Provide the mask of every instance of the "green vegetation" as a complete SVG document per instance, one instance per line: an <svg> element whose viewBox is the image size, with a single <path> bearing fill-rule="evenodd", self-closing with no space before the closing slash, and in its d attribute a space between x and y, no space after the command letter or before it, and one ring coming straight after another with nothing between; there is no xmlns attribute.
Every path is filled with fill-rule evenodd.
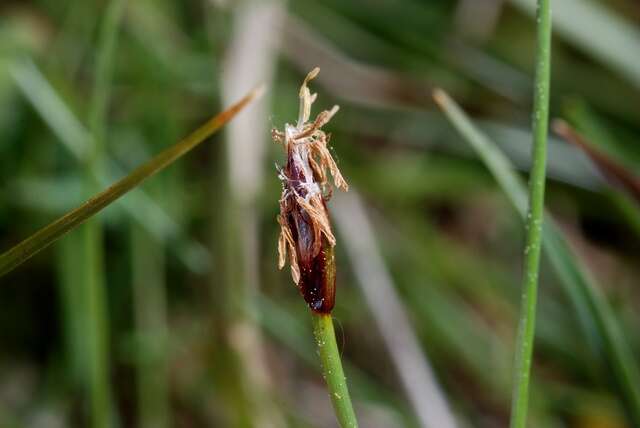
<svg viewBox="0 0 640 428"><path fill-rule="evenodd" d="M531 370L533 356L538 293L538 286L544 215L544 198L546 182L546 163L549 126L549 116L551 65L551 45L552 29L550 0L539 0L536 21L538 26L537 33L536 70L534 88L533 121L532 127L533 139L531 155L532 160L529 181L529 208L525 222L526 238L524 249L524 263L523 270L521 311L516 346L513 381L514 389L510 424L512 428L525 428L527 424L527 414L529 403L529 394Z"/></svg>
<svg viewBox="0 0 640 428"><path fill-rule="evenodd" d="M586 141L585 146L565 141L568 133L548 134L546 175L540 165L547 118L533 113L544 105L536 35L547 35L544 8L537 22L535 0L383 1L207 1L140 0L76 1L31 0L0 5L0 348L0 426L123 426L322 427L353 420L334 393L345 384L336 383L328 394L319 361L330 384L346 376L360 427L508 426L516 383L515 427L630 427L640 425L640 362L638 270L640 210L634 188L640 174L640 56L640 10L632 0L551 0L553 28L550 85L549 119L560 119ZM331 339L332 354L318 356L307 307L286 272L277 270L278 209L281 186L272 165L284 163L282 148L271 142L270 127L280 128L297 116L300 80L316 65L322 70L311 89L319 94L314 113L339 105L341 110L323 129L331 135L330 150L370 226L358 230L338 195L327 203L335 223L337 290L331 325L315 314L315 329ZM538 186L534 216L543 215L535 325L532 282L524 283L530 299L522 306L522 278L539 263L524 256L529 199L525 179L538 184L546 177L545 206ZM234 116L214 119L194 134L190 132L264 81L269 95ZM514 367L518 322L527 314L525 364ZM419 382L429 393L416 389L410 373L432 373ZM445 114L432 102L431 91L442 87L438 100ZM337 372L335 355L339 353L345 373ZM256 33L264 47L251 48ZM438 420L442 408L453 415Z"/></svg>

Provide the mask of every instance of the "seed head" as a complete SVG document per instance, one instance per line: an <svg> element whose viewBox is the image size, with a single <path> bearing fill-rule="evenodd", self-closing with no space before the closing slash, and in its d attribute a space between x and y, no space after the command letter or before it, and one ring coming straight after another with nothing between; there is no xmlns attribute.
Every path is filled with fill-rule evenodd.
<svg viewBox="0 0 640 428"><path fill-rule="evenodd" d="M315 120L309 122L312 105L318 94L311 94L307 85L319 72L319 68L315 68L306 77L299 91L300 105L298 119L295 125L285 124L284 131L272 130L272 136L275 141L282 144L286 154L286 163L284 168L277 167L283 188L280 203L280 213L277 218L281 228L278 244L279 268L283 269L288 255L293 280L300 290L312 310L329 313L333 307L335 295L335 265L332 251L337 241L332 231L326 203L332 195L332 188L328 178L330 174L336 187L347 192L348 187L327 147L330 136L320 129L329 122L339 109L337 105L330 110L319 113Z"/></svg>

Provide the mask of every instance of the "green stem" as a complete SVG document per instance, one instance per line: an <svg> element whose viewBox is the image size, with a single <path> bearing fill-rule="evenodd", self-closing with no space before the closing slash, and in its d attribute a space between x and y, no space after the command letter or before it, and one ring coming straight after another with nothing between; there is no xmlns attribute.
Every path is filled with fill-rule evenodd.
<svg viewBox="0 0 640 428"><path fill-rule="evenodd" d="M335 413L341 427L345 427L354 428L358 426L356 417L353 408L342 366L340 355L336 342L334 329L331 315L312 312L313 318L314 333L316 340L323 371L323 375L326 381Z"/></svg>
<svg viewBox="0 0 640 428"><path fill-rule="evenodd" d="M598 284L594 282L593 274L574 252L567 238L551 217L547 213L546 226L543 232L543 242L551 265L570 302L574 305L575 312L586 338L594 348L603 352L612 369L612 374L621 387L621 398L625 400L636 426L640 426L640 371L630 345L625 339L624 330ZM477 129L456 103L443 90L436 90L433 96L459 133L475 150L489 169L517 212L525 220L527 213L526 188L517 175L513 166L496 145Z"/></svg>
<svg viewBox="0 0 640 428"><path fill-rule="evenodd" d="M550 72L551 32L550 0L538 0L537 23L538 25L536 71L534 98L532 165L529 184L529 211L526 221L527 235L526 240L521 311L515 357L513 398L510 424L512 428L522 428L526 426L531 365L533 352L540 257L542 240L542 226L544 215L544 202L549 105Z"/></svg>
<svg viewBox="0 0 640 428"><path fill-rule="evenodd" d="M88 223L83 230L84 266L84 283L86 288L83 305L85 306L86 326L84 333L88 336L87 341L89 359L88 363L89 369L88 377L91 408L91 426L95 428L104 428L112 426L112 409L109 361L109 326L107 301L105 281L104 257L102 243L102 230L99 224Z"/></svg>
<svg viewBox="0 0 640 428"><path fill-rule="evenodd" d="M169 388L167 376L168 361L167 354L168 347L167 308L164 247L152 240L146 230L134 222L131 229L133 297L135 332L138 339L136 372L137 376L138 426L142 428L164 428L171 425L171 419L169 401Z"/></svg>
<svg viewBox="0 0 640 428"><path fill-rule="evenodd" d="M59 298L63 316L65 347L65 357L67 364L67 369L70 374L72 384L75 388L88 378L87 374L88 350L87 344L89 337L84 333L86 324L84 304L86 288L83 283L84 275L84 269L78 266L78 256L83 253L83 236L79 234L70 234L66 239L62 239L57 247Z"/></svg>
<svg viewBox="0 0 640 428"><path fill-rule="evenodd" d="M104 263L104 234L102 225L99 219L92 219L82 229L84 242L85 284L87 289L85 305L87 314L87 331L90 357L89 372L91 411L92 427L97 428L104 428L112 426L112 407L109 361L109 327L106 285L106 275ZM126 0L112 0L107 7L100 35L92 96L89 108L89 120L93 143L85 165L88 194L95 193L99 185L95 177L102 174L105 149L105 134L109 96L118 32Z"/></svg>

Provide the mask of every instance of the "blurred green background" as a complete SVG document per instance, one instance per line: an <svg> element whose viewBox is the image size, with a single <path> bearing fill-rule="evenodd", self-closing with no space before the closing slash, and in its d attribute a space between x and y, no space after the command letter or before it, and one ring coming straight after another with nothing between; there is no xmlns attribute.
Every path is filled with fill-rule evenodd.
<svg viewBox="0 0 640 428"><path fill-rule="evenodd" d="M80 0L2 1L0 8L0 249L4 251L179 139L262 81L269 93L206 144L0 280L0 427L335 427L314 348L309 313L286 271L278 272L276 251L279 184L273 164L283 162L282 148L271 142L269 129L296 120L301 79L316 65L322 72L311 88L320 94L313 113L339 103L341 110L325 130L332 133L332 152L352 189L331 203L338 240L337 334L361 427L444 427L450 411L459 427L500 427L508 425L512 362L519 305L523 225L484 165L450 126L431 100L432 88L445 87L527 178L535 39L534 0L372 1ZM637 177L640 172L640 4L633 0L555 0L551 114L568 121L602 152ZM552 136L549 147L547 204L608 303L637 365L640 354L640 289L640 213L638 202L610 182L580 149ZM631 393L621 386L598 336L581 323L580 305L564 292L547 259L543 258L530 416L530 427L633 427Z"/></svg>

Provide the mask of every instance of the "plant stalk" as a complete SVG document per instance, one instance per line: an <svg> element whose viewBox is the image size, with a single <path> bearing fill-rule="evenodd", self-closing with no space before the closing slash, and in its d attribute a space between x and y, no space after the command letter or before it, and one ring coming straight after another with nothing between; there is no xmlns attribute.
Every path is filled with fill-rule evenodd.
<svg viewBox="0 0 640 428"><path fill-rule="evenodd" d="M342 428L356 428L358 425L355 413L352 404L343 370L339 351L337 346L333 324L331 315L312 312L314 333L322 366L323 374L327 385L334 410L337 418Z"/></svg>
<svg viewBox="0 0 640 428"><path fill-rule="evenodd" d="M104 233L101 220L93 218L81 228L84 250L81 256L85 265L83 282L86 289L84 305L86 307L88 344L89 348L89 385L91 408L91 425L95 428L104 428L112 426L113 409L111 393L109 358L109 321L106 285L106 272L104 258ZM94 82L91 100L89 106L89 127L93 136L91 149L85 163L86 187L89 195L99 190L99 184L95 178L102 173L104 166L107 115L118 33L125 6L125 0L111 0L107 6L99 40Z"/></svg>
<svg viewBox="0 0 640 428"><path fill-rule="evenodd" d="M530 375L534 342L539 270L544 212L544 201L546 166L546 159L549 111L551 34L550 0L538 0L537 21L537 50L534 98L533 131L532 164L529 182L529 209L526 219L526 227L527 231L522 289L521 310L516 347L514 370L514 384L510 426L514 428L524 428L526 424L528 406Z"/></svg>
<svg viewBox="0 0 640 428"><path fill-rule="evenodd" d="M625 401L630 415L636 426L640 426L640 371L630 345L625 339L624 330L617 319L612 308L601 291L601 287L593 280L593 274L574 252L567 237L547 213L546 226L543 232L543 241L549 261L568 299L572 303L585 337L597 351L602 351L611 367L613 376L621 387L620 397ZM433 96L459 133L474 149L485 163L519 215L525 220L527 213L526 188L516 173L514 167L496 145L477 129L456 103L443 90L436 90Z"/></svg>
<svg viewBox="0 0 640 428"><path fill-rule="evenodd" d="M133 223L131 229L133 297L135 332L138 339L136 372L137 382L138 426L142 428L164 428L172 425L169 401L168 366L168 342L166 281L165 274L165 248L151 239L147 231L138 224Z"/></svg>

